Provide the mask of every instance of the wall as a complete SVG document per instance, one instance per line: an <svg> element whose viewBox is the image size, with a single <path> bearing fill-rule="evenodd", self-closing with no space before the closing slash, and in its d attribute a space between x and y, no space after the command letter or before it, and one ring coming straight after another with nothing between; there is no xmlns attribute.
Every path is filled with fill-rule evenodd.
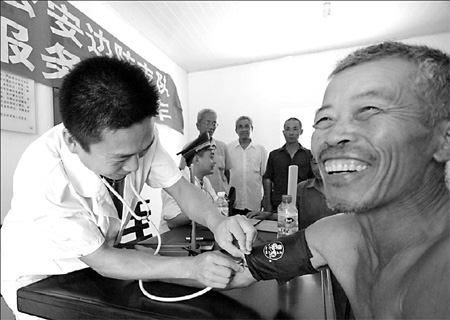
<svg viewBox="0 0 450 320"><path fill-rule="evenodd" d="M46 131L53 125L52 96L52 88L36 83L35 87L36 124L36 134L28 134L10 131L1 130L1 217L2 221L9 209L12 196L12 180L15 168L20 157L23 152L29 144Z"/></svg>
<svg viewBox="0 0 450 320"><path fill-rule="evenodd" d="M163 71L171 75L175 83L183 109L183 117L187 120L188 106L187 93L188 95L187 73L172 61L126 22L119 17L104 4L97 1L68 1L73 5L126 45L153 65ZM53 126L53 116L52 93L51 88L37 83L35 87L36 97L36 114L37 130L36 134L27 134L1 130L1 222L9 209L12 196L12 181L14 171L22 153L30 143ZM175 154L187 143L187 127L183 135L163 125L158 125L161 139L163 145L178 163L179 159ZM151 197L152 211L160 210L161 203L159 190L148 188L143 193L145 198Z"/></svg>
<svg viewBox="0 0 450 320"><path fill-rule="evenodd" d="M304 132L299 141L305 146L310 148L310 139L313 131L312 127L315 110L321 106L322 98L327 82L327 78L337 61L355 49L357 47L284 58L276 60L189 74L189 101L190 109L188 121L191 133L195 131L195 118L198 111L203 108L214 108L218 113L218 120L219 124L214 137L227 143L237 139L237 135L234 130L236 118L242 115L249 115L254 121L253 140L261 144L269 151L279 147L285 142L282 132L284 120L292 116L298 117L303 123ZM447 33L403 40L408 43L424 44L441 49L450 53L450 34Z"/></svg>
<svg viewBox="0 0 450 320"><path fill-rule="evenodd" d="M76 7L144 58L160 69L170 74L175 81L183 108L183 114L185 121L185 134L183 135L163 125L158 125L162 143L177 163L180 159L175 155L187 141L196 137L198 132L195 127L196 115L199 110L207 107L217 110L219 126L214 137L227 143L238 138L234 131L235 119L241 115L249 115L254 119L254 127L253 140L264 145L269 152L285 142L281 132L283 122L287 117L296 116L302 120L305 130L299 141L309 149L314 111L320 106L328 75L337 60L356 48L342 49L292 57L211 71L188 74L153 45L144 39L140 33L131 27L113 12L104 4L94 1L69 1ZM9 209L12 195L12 176L21 154L28 145L52 126L53 114L51 88L36 83L37 134L33 135L1 130L1 221ZM403 40L407 42L425 44L450 52L450 35L447 33ZM152 210L159 211L161 203L159 191L148 188L144 192L144 196L152 199Z"/></svg>

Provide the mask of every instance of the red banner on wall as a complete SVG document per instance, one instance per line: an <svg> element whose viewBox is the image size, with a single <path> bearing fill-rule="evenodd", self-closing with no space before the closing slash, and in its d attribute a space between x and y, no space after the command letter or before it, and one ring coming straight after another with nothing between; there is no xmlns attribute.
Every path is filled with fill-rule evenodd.
<svg viewBox="0 0 450 320"><path fill-rule="evenodd" d="M140 66L159 90L160 98L160 109L156 122L167 125L183 134L184 127L182 108L174 81L170 75L158 69L134 52L73 6L66 1L7 1L1 0L1 67L5 70L34 80L40 83L53 87L59 88L63 77L82 59L96 55L114 56L120 59L129 61Z"/></svg>

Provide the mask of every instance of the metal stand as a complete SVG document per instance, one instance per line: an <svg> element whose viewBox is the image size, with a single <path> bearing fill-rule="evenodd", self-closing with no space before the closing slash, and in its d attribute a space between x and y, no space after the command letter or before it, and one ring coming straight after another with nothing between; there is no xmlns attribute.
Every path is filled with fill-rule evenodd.
<svg viewBox="0 0 450 320"><path fill-rule="evenodd" d="M196 255L201 253L200 247L201 246L197 244L196 235L196 222L192 220L192 226L190 243L187 249L188 249L190 255ZM194 165L193 163L189 168L190 176L190 181L194 186L195 184Z"/></svg>

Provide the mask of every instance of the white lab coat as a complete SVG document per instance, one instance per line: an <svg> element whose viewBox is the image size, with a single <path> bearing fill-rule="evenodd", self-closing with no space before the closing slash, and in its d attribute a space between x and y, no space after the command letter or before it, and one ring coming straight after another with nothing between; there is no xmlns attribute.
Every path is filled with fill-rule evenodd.
<svg viewBox="0 0 450 320"><path fill-rule="evenodd" d="M51 275L64 274L88 267L79 258L95 251L106 241L114 241L121 227L117 212L107 189L96 174L83 165L76 154L70 152L62 139L63 124L51 129L29 146L20 159L14 177L11 209L4 220L1 232L1 273L2 283L1 292L9 306L14 310L17 289ZM145 156L139 160L139 169L125 178L124 198L133 209L138 201L129 184L133 184L139 193L145 183L155 188L164 188L172 186L181 178L181 173L172 158L162 147L155 126L155 141Z"/></svg>
<svg viewBox="0 0 450 320"><path fill-rule="evenodd" d="M176 202L165 190L161 190L162 208L162 217L160 222L159 231L161 234L169 231L167 220L173 219L181 213L181 209ZM213 203L217 200L218 197L209 179L205 176L203 179L203 186L201 186L200 180L195 176L195 186L202 190L206 197ZM188 169L187 167L181 171L185 179L190 180L189 175Z"/></svg>

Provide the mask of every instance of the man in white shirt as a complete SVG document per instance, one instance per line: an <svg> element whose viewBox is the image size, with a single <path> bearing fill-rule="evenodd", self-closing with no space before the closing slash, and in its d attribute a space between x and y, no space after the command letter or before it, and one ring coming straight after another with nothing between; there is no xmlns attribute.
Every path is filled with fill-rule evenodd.
<svg viewBox="0 0 450 320"><path fill-rule="evenodd" d="M187 180L190 180L190 175L188 167L192 167L195 182L194 185L201 189L204 194L209 201L213 202L217 200L217 195L211 184L210 180L206 177L211 175L216 164L214 155L215 147L212 143L210 138L208 132L205 132L180 152L185 160L187 166L185 170L181 170L184 176ZM182 225L190 224L191 220L180 208L176 202L166 191L162 190L161 192L162 200L162 217L160 227L160 232L163 233Z"/></svg>
<svg viewBox="0 0 450 320"><path fill-rule="evenodd" d="M227 194L229 193L229 171L231 167L230 157L227 151L226 145L224 142L214 139L213 136L215 131L218 126L217 117L217 113L212 109L203 109L198 112L196 126L199 132L199 136L206 132L208 133L211 138L212 143L215 147L214 159L216 163L212 174L208 177L216 193L223 191ZM186 166L185 158L183 156L180 161L179 168L183 170ZM189 143L185 145L185 148L190 144Z"/></svg>
<svg viewBox="0 0 450 320"><path fill-rule="evenodd" d="M236 196L235 205L232 211L232 215L244 215L251 211L260 211L262 206L263 188L262 181L262 177L266 169L267 153L266 149L262 146L253 142L251 138L251 134L253 130L253 122L251 118L247 116L241 116L236 121L235 131L239 138L235 141L227 145L228 152L231 158L232 166L230 173L230 187L236 188Z"/></svg>
<svg viewBox="0 0 450 320"><path fill-rule="evenodd" d="M177 201L184 212L193 220L208 227L221 247L237 257L249 252L257 231L247 220L222 216L210 202L206 201L201 191L184 179L173 160L161 146L154 120L158 114L159 98L155 84L151 83L141 68L126 61L105 57L92 57L78 63L64 79L60 92L60 107L63 123L54 127L30 145L20 159L14 177L14 193L10 210L4 220L1 233L1 293L18 319L28 316L17 311L16 293L19 288L52 275L63 274L90 267L105 277L133 280L144 279L190 279L202 285L223 288L228 284L232 275L239 267L233 260L221 254L213 253L202 254L195 257L161 257L140 246L127 250L116 248L121 239L124 227L133 214L144 184L157 188L163 188ZM230 242L234 236L239 242L240 250Z"/></svg>

